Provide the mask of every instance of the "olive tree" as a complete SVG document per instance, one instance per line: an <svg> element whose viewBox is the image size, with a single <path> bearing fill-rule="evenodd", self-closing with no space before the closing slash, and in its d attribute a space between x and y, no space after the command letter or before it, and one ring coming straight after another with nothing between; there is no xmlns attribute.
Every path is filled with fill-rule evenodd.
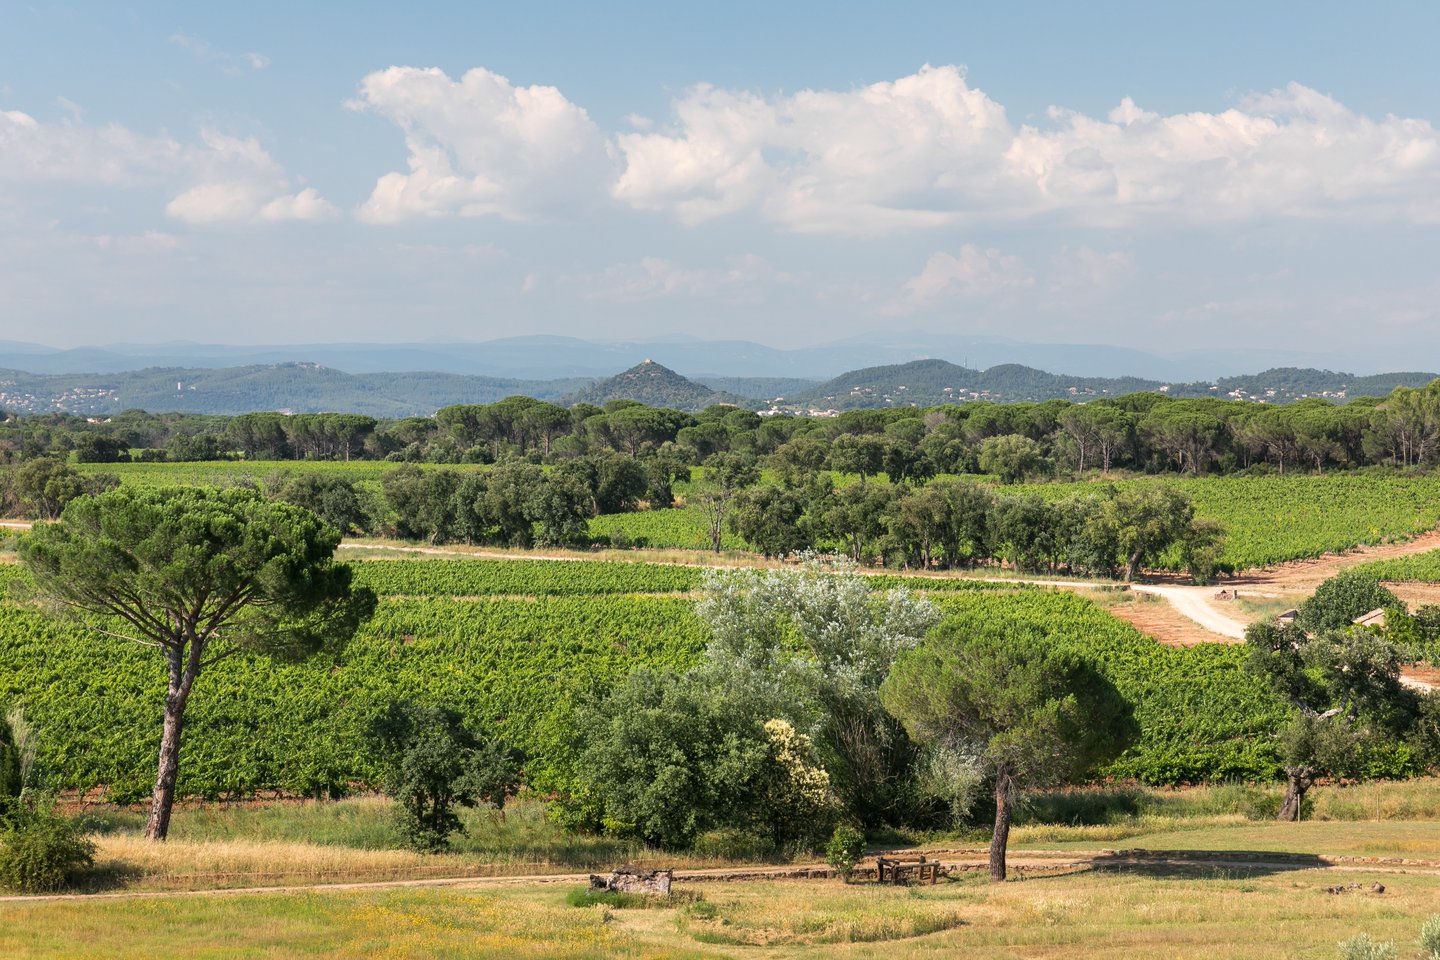
<svg viewBox="0 0 1440 960"><path fill-rule="evenodd" d="M1425 753L1421 724L1424 714L1418 694L1399 683L1401 653L1382 636L1364 629L1324 630L1312 636L1295 625L1280 627L1264 622L1251 625L1246 634L1248 671L1268 680L1275 692L1295 709L1290 722L1279 731L1278 748L1288 787L1277 818L1283 821L1299 821L1306 792L1322 776L1358 776L1365 772L1367 754L1386 743L1412 738Z"/></svg>
<svg viewBox="0 0 1440 960"><path fill-rule="evenodd" d="M998 883L1006 878L1006 852L1016 794L1021 789L1076 781L1121 753L1137 733L1131 708L1108 680L1075 652L1049 644L1045 637L1002 631L970 636L949 623L932 630L923 645L900 654L880 692L883 702L916 740L974 755L993 787L996 810L989 855L990 879Z"/></svg>
<svg viewBox="0 0 1440 960"><path fill-rule="evenodd" d="M164 663L168 679L155 783L145 835L156 842L166 837L176 789L185 711L195 684L204 671L244 650L295 660L348 640L374 609L374 596L368 589L351 587L351 569L333 559L341 534L306 509L267 500L251 489L166 489L137 491L124 488L70 502L57 523L37 526L19 545L39 596L50 599L104 635L152 649Z"/></svg>
<svg viewBox="0 0 1440 960"><path fill-rule="evenodd" d="M867 828L900 821L916 791L915 746L880 702L879 690L899 652L916 645L941 616L935 605L902 589L878 594L848 561L810 559L800 571L718 571L707 573L696 612L713 635L699 669L720 684L768 689L774 715L787 715L814 736L837 794L849 812Z"/></svg>

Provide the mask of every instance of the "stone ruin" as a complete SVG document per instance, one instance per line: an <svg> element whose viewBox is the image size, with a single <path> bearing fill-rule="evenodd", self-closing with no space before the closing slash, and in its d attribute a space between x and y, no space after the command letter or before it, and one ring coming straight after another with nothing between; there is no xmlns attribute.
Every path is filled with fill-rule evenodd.
<svg viewBox="0 0 1440 960"><path fill-rule="evenodd" d="M1327 893L1334 895L1341 895L1353 892L1358 892L1364 889L1361 884L1352 882L1348 884L1333 886L1326 888ZM1385 893L1386 888L1382 883L1376 882L1368 887L1370 893L1381 894Z"/></svg>
<svg viewBox="0 0 1440 960"><path fill-rule="evenodd" d="M590 875L588 888L593 892L609 891L657 896L669 896L673 877L673 869L644 869L626 865L613 870L608 876Z"/></svg>

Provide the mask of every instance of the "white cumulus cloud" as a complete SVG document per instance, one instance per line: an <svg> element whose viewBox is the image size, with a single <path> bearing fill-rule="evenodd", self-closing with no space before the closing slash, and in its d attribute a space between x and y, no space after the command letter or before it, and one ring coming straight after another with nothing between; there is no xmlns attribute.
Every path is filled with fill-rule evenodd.
<svg viewBox="0 0 1440 960"><path fill-rule="evenodd" d="M542 218L601 196L612 169L604 137L585 110L568 101L554 86L514 86L508 79L483 69L471 69L456 81L440 70L396 66L365 76L353 108L377 112L402 128L409 153L408 172L390 172L379 178L369 199L360 207L360 218L375 222L392 222L416 216L495 215L516 220Z"/></svg>
<svg viewBox="0 0 1440 960"><path fill-rule="evenodd" d="M926 67L911 76L845 91L806 91L772 98L699 86L676 100L668 127L619 134L615 139L626 165L612 192L623 202L693 223L750 209L790 231L867 234L984 219L1014 219L1055 212L1083 224L1129 223L1148 213L1204 221L1266 216L1314 217L1356 215L1432 222L1440 218L1440 139L1429 121L1388 116L1376 119L1357 114L1333 98L1298 84L1245 100L1230 110L1164 116L1145 111L1128 98L1102 119L1053 107L1044 126L1012 125L1003 106L969 83L959 67Z"/></svg>
<svg viewBox="0 0 1440 960"><path fill-rule="evenodd" d="M164 208L170 216L187 222L313 220L333 216L337 210L313 188L298 189L258 140L203 130L198 142L183 143L167 135L148 136L115 124L96 126L73 121L43 122L21 111L0 112L0 181L70 183L130 188L153 185L178 191Z"/></svg>

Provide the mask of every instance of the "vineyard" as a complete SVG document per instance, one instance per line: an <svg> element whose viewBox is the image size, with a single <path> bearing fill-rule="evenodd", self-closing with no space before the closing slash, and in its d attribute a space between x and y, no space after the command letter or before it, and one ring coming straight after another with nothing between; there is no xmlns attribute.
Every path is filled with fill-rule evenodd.
<svg viewBox="0 0 1440 960"><path fill-rule="evenodd" d="M1440 550L1437 550L1363 564L1356 568L1382 581L1436 583L1440 583Z"/></svg>
<svg viewBox="0 0 1440 960"><path fill-rule="evenodd" d="M1107 774L1161 784L1216 779L1269 779L1277 769L1271 736L1282 720L1286 708L1258 680L1242 671L1246 650L1238 645L1206 644L1186 648L1162 646L1079 595L1055 591L1000 593L937 600L948 619L977 626L996 623L1039 630L1052 642L1083 650L1133 705L1142 738L1107 770Z"/></svg>
<svg viewBox="0 0 1440 960"><path fill-rule="evenodd" d="M705 569L675 565L605 561L438 559L430 560L369 560L356 563L356 582L369 587L380 596L400 597L567 596L686 593L699 589ZM1021 585L1000 581L972 580L948 577L878 574L866 575L873 588L879 590L900 587L923 592L1011 589Z"/></svg>
<svg viewBox="0 0 1440 960"><path fill-rule="evenodd" d="M357 562L359 579L384 595L376 616L342 653L295 666L239 657L220 663L204 675L187 717L181 792L205 796L245 795L261 788L324 796L374 781L377 774L359 733L370 716L393 697L445 703L530 754L532 767L541 767L554 711L582 689L615 681L637 665L684 666L695 661L706 640L689 598L657 595L696 588L701 570L648 564L525 561L407 560ZM936 596L946 616L963 622L1032 623L1055 641L1088 650L1135 706L1144 736L1109 772L1159 783L1272 775L1275 763L1268 736L1283 708L1240 669L1242 651L1234 647L1163 648L1078 595L971 581L877 577L877 588L908 584L958 588ZM149 792L164 684L160 663L143 648L95 635L12 600L0 603L0 702L21 703L40 730L53 786L83 789L105 784L115 798L132 800ZM24 575L14 565L0 567L0 587Z"/></svg>
<svg viewBox="0 0 1440 960"><path fill-rule="evenodd" d="M220 486L230 484L260 483L273 476L303 473L342 477L356 483L378 483L383 476L396 468L396 464L379 461L341 461L248 460L244 461L208 461L161 463L130 462L126 463L77 464L77 469L88 475L104 473L118 475L122 485L144 487L180 486ZM458 470L481 469L461 465L449 468ZM436 469L440 467L425 464L416 464L423 468Z"/></svg>
<svg viewBox="0 0 1440 960"><path fill-rule="evenodd" d="M1166 481L1191 497L1199 517L1217 520L1226 528L1226 545L1221 561L1237 570L1254 568L1411 537L1440 525L1440 475L1403 475L1392 472L1244 477L1203 477ZM1038 490L1055 499L1094 487L1090 484L1073 483L1009 489ZM1154 481L1131 480L1118 483L1119 487Z"/></svg>

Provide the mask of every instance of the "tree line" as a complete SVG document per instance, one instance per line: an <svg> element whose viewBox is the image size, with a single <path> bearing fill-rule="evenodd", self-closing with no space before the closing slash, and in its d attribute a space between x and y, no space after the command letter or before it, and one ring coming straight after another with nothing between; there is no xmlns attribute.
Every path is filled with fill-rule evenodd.
<svg viewBox="0 0 1440 960"><path fill-rule="evenodd" d="M807 551L839 552L855 562L920 569L958 569L1003 562L1022 572L1131 578L1172 550L1186 569L1201 582L1215 573L1224 533L1215 523L1197 518L1188 496L1162 483L1119 490L1111 486L1057 500L1022 492L1003 493L977 481L941 478L925 484L838 483L831 473L789 472L778 482L761 483L758 461L736 454L717 454L706 461L705 480L690 496L706 513L712 548L720 550L727 530L769 558ZM276 473L259 484L268 497L310 510L340 531L428 542L519 547L546 546L645 545L616 537L592 537L588 521L598 515L674 506L676 484L692 478L692 468L671 453L652 453L637 457L613 453L576 458L550 469L523 461L507 461L482 472L400 465L384 475L377 490L361 486L344 477L310 472ZM0 471L0 514L54 520L72 500L119 486L115 474L83 474L62 461L41 457Z"/></svg>
<svg viewBox="0 0 1440 960"><path fill-rule="evenodd" d="M720 452L772 460L777 467L827 469L866 476L884 474L894 481L922 481L937 474L995 473L1007 482L1121 469L1149 473L1295 472L1387 465L1406 467L1433 465L1440 456L1440 381L1421 388L1399 387L1386 397L1354 399L1342 405L1314 398L1283 406L1218 398L1172 398L1159 393L1139 393L1084 402L990 403L848 411L835 417L761 416L748 410L718 404L694 414L623 400L567 407L517 395L495 403L447 406L431 417L380 420L362 415L253 413L233 417L125 412L102 420L57 414L0 417L0 462L47 456L91 462L214 460L387 460L396 462L493 463L512 458L550 465L593 454L664 451L695 465Z"/></svg>

